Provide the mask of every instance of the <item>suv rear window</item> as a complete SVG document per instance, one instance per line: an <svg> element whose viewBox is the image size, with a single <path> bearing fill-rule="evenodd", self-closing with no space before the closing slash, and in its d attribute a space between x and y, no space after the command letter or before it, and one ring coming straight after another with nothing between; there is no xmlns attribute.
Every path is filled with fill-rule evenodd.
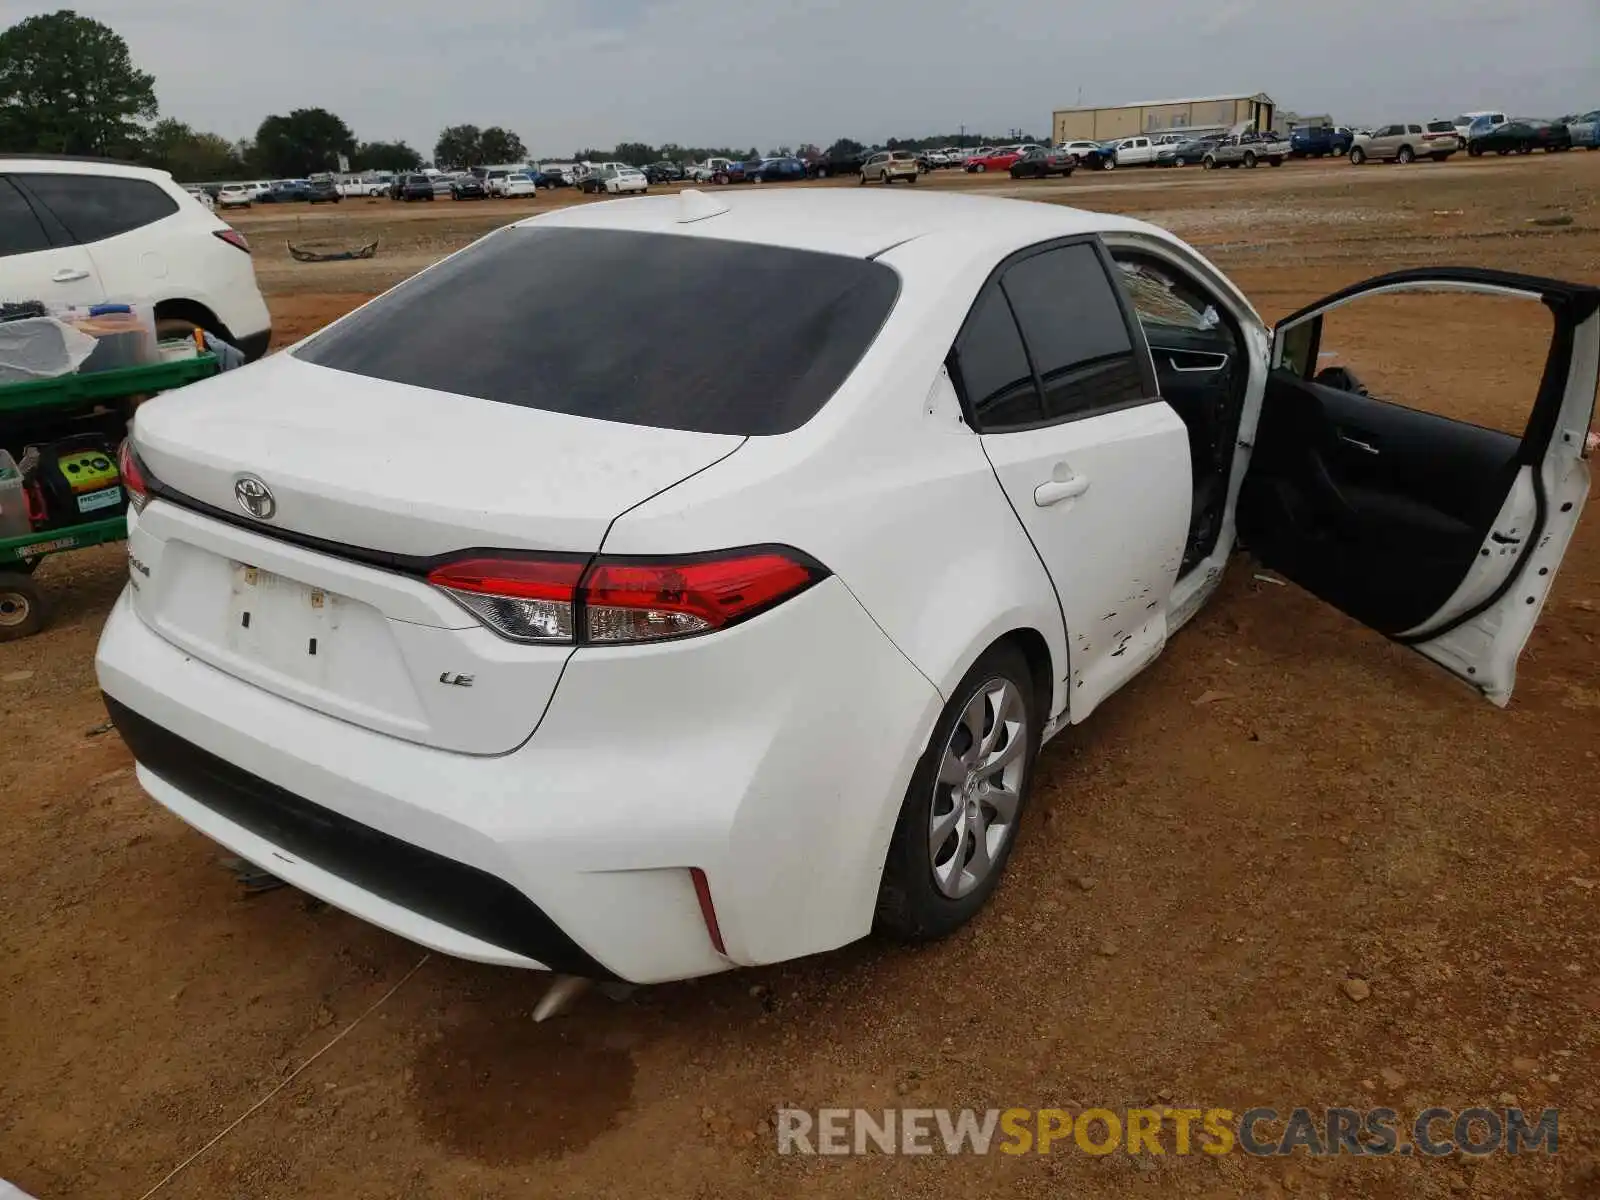
<svg viewBox="0 0 1600 1200"><path fill-rule="evenodd" d="M305 361L338 370L502 403L640 425L720 434L763 435L791 432L819 411L855 367L879 331L898 294L898 277L889 267L866 259L694 236L595 229L515 227L494 234L370 304L294 352Z"/></svg>
<svg viewBox="0 0 1600 1200"><path fill-rule="evenodd" d="M1433 121L1428 123L1427 127L1427 131L1437 133L1451 133L1455 131L1455 126L1453 122L1445 121Z"/></svg>
<svg viewBox="0 0 1600 1200"><path fill-rule="evenodd" d="M177 202L158 186L145 180L119 177L61 173L57 174L18 174L15 178L48 208L78 242L89 243L106 239L158 221L178 211Z"/></svg>
<svg viewBox="0 0 1600 1200"><path fill-rule="evenodd" d="M24 197L4 177L0 177L0 257L48 249L51 244L43 226ZM0 300L23 298L16 296L0 296Z"/></svg>

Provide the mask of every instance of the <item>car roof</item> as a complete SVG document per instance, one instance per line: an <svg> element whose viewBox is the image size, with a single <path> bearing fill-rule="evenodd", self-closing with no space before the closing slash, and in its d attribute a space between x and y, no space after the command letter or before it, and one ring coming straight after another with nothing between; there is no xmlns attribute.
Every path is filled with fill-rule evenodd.
<svg viewBox="0 0 1600 1200"><path fill-rule="evenodd" d="M869 258L902 243L933 235L1002 253L1043 240L1100 232L1142 232L1170 238L1165 232L1135 219L1045 203L956 194L820 189L701 193L691 188L682 193L568 207L516 222L518 226L614 229L699 236Z"/></svg>
<svg viewBox="0 0 1600 1200"><path fill-rule="evenodd" d="M10 155L0 155L0 170L11 172L44 173L107 176L141 179L164 184L172 182L172 175L167 171L121 163L110 160L90 158Z"/></svg>

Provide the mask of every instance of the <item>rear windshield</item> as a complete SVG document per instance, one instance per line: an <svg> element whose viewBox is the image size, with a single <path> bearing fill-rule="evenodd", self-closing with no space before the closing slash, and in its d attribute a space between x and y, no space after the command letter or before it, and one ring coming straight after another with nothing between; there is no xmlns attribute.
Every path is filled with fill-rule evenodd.
<svg viewBox="0 0 1600 1200"><path fill-rule="evenodd" d="M294 352L299 358L324 367L486 400L630 424L721 434L764 435L793 431L818 412L859 362L897 298L898 278L888 266L862 259L695 236L537 226L503 229L380 298Z"/></svg>
<svg viewBox="0 0 1600 1200"><path fill-rule="evenodd" d="M1454 132L1455 128L1454 123L1447 121L1434 121L1428 123L1427 128L1428 132Z"/></svg>

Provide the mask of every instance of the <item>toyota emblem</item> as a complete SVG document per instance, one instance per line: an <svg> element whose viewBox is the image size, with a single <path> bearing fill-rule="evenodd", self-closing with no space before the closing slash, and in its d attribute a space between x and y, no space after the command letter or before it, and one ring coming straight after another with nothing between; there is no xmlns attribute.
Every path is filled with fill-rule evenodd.
<svg viewBox="0 0 1600 1200"><path fill-rule="evenodd" d="M259 520L270 520L276 512L276 501L271 491L263 481L252 475L242 475L235 482L235 496L240 506L247 514Z"/></svg>

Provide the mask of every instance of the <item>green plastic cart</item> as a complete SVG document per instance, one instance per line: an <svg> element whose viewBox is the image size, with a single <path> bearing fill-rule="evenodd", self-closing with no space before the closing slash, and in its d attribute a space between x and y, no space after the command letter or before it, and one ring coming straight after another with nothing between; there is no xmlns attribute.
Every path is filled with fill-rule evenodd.
<svg viewBox="0 0 1600 1200"><path fill-rule="evenodd" d="M6 444L6 428L20 417L48 410L89 410L101 406L130 406L134 398L173 389L215 374L219 368L215 355L205 353L195 358L0 386L0 445ZM45 557L126 538L126 520L121 512L114 516L0 540L0 642L30 636L42 627L45 615L44 601L30 575Z"/></svg>

